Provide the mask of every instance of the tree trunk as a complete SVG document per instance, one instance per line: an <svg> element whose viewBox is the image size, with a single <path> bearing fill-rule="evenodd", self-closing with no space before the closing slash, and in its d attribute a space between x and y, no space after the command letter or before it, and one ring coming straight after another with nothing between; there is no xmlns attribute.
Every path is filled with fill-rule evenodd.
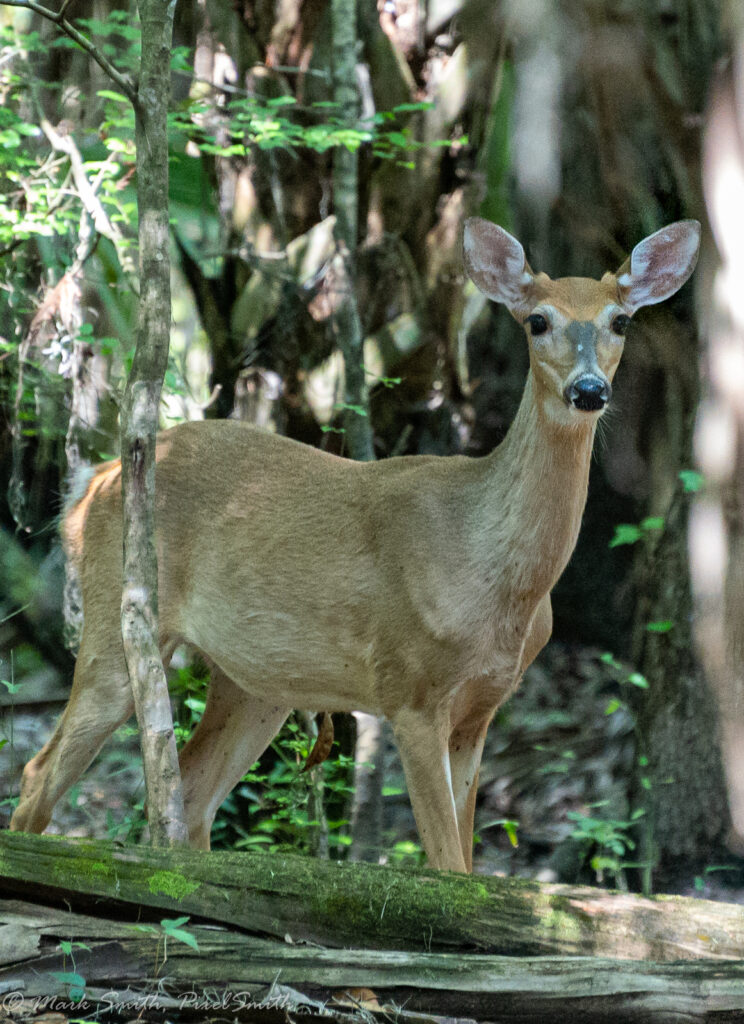
<svg viewBox="0 0 744 1024"><path fill-rule="evenodd" d="M348 453L351 458L364 461L374 460L374 453L363 354L363 332L356 299L355 280L356 253L358 241L358 150L337 146L334 151L333 178L333 194L338 250L336 273L339 296L335 319L339 346L343 356L345 369L344 424ZM335 101L338 105L339 116L349 128L357 128L359 109L356 69L357 57L357 37L356 0L332 0L333 76Z"/></svg>
<svg viewBox="0 0 744 1024"><path fill-rule="evenodd" d="M744 269L740 241L743 224L738 199L744 180L742 141L744 134L744 105L741 88L744 65L744 18L739 4L727 5L735 59L715 88L709 110L704 151L704 185L711 226L720 259L712 258L704 285L706 320L702 325L707 344L701 358L705 391L696 426L696 454L705 478L704 490L698 495L691 520L690 558L696 602L696 638L717 705L731 823L727 845L740 856L744 854L744 411L742 405L744 386L740 366L744 335L740 311L741 276Z"/></svg>
<svg viewBox="0 0 744 1024"><path fill-rule="evenodd" d="M151 841L157 846L187 841L181 784L166 677L159 652L157 606L157 560L154 541L155 447L162 383L167 364L170 329L170 287L167 120L174 4L166 0L140 0L142 31L142 53L136 115L140 292L136 350L121 409L121 454L124 526L124 582L122 600L122 639L134 697L143 755Z"/></svg>

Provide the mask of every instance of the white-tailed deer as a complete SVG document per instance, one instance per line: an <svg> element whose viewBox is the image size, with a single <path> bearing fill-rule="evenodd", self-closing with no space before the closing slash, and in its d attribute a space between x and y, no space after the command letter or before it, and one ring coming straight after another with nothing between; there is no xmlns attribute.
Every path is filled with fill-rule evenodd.
<svg viewBox="0 0 744 1024"><path fill-rule="evenodd" d="M696 220L672 224L639 243L616 275L552 280L530 270L521 244L495 224L472 218L465 225L464 258L468 275L490 299L502 303L525 328L531 365L519 411L503 443L487 458L407 456L374 463L351 462L230 420L184 423L160 435L157 451L157 533L161 651L166 662L181 642L196 648L212 667L204 717L180 755L187 820L192 845L207 849L216 809L276 734L291 709L360 710L388 716L398 745L419 834L432 867L470 871L476 786L484 739L490 720L551 634L550 593L574 549L582 517L596 423L608 401L629 318L639 307L663 301L693 273L701 231ZM132 714L133 706L120 637L121 525L120 464L100 466L83 498L66 514L64 532L68 553L79 564L84 604L84 628L70 700L51 739L24 770L21 799L10 828L42 832L59 797L77 780L109 734Z"/></svg>

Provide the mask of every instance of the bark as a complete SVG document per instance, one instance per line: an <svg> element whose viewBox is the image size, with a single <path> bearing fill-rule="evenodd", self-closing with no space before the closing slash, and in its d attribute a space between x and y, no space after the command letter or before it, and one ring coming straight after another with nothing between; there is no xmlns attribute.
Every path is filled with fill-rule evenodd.
<svg viewBox="0 0 744 1024"><path fill-rule="evenodd" d="M566 957L517 958L455 953L348 950L341 951L268 940L236 931L190 924L183 925L198 943L198 951L175 939L165 941L159 924L136 924L100 916L93 917L19 901L5 903L0 940L0 984L5 1006L17 1011L21 995L33 1006L35 996L67 998L67 984L52 973L73 971L85 979L84 1005L74 1015L129 1001L130 1019L137 1008L187 1012L190 999L237 1017L250 996L255 1020L271 1020L271 997L286 1010L313 1012L313 1003L325 1005L323 1019L369 1019L373 1012L388 1020L421 1022L418 1013L465 1016L482 1020L543 1024L574 1019L590 1019L597 1024L626 1022L685 1022L728 1020L744 1007L744 964L719 962L661 964ZM74 963L57 947L60 940L73 944Z"/></svg>
<svg viewBox="0 0 744 1024"><path fill-rule="evenodd" d="M726 814L719 748L712 739L716 732L715 709L694 654L691 632L692 608L687 551L687 517L691 501L680 485L665 513L665 528L661 537L651 540L642 564L642 577L639 588L634 662L649 682L649 689L638 691L635 702L639 765L634 805L647 810L640 822L641 841L636 860L644 864L642 888L647 892L688 886L691 874L719 860ZM662 435L657 440L672 465L682 466L679 454L669 450L669 437ZM669 632L657 633L647 630L648 623L672 621ZM672 403L667 402L665 420L668 424Z"/></svg>
<svg viewBox="0 0 744 1024"><path fill-rule="evenodd" d="M606 417L606 443L596 446L598 464L615 492L614 508L606 498L592 534L592 505L569 569L554 592L555 636L578 636L628 655L650 684L634 703L638 727L640 768L630 805L617 808L617 818L644 807L645 846L632 857L653 867L655 887L689 886L703 864L719 863L723 789L712 713L699 664L692 654L689 573L686 557L686 517L690 499L682 494L678 473L693 466L691 426L699 396L692 282L670 302L636 315L616 379L611 417ZM655 5L630 4L628 17L615 23L604 14L583 20L578 8L561 9L561 39L580 53L570 74L561 70L561 195L550 207L545 264L536 257L539 268L549 273L592 275L617 267L628 250L653 229L683 217L703 219L698 134L685 126L703 114L707 76L717 55L717 15L713 9L685 0L675 6L675 15L690 31L669 33ZM666 518L665 534L637 547L634 599L612 574L622 557L622 548L610 554L615 561L603 568L602 554L617 522L642 520L646 515ZM516 234L540 239L537 212L521 209L518 192ZM616 82L621 63L636 88L618 105ZM667 633L648 632L648 622L673 621ZM621 494L638 502L616 514ZM580 598L572 607L564 598L574 587ZM589 490L598 498L596 475ZM626 641L630 626L634 632L632 645Z"/></svg>
<svg viewBox="0 0 744 1024"><path fill-rule="evenodd" d="M338 344L344 363L343 417L346 452L353 459L367 462L375 459L374 445L364 358L364 333L359 312L356 284L357 247L359 235L359 152L340 146L333 151L333 201L336 218L335 233L338 249L334 262L334 268L340 294L334 318ZM374 846L379 844L383 775L380 759L380 724L369 733L370 742L363 750L355 746L355 789L352 802L351 821L354 856L374 860ZM334 101L338 104L339 115L350 126L357 127L359 114L357 67L357 0L331 0ZM373 830L360 837L358 825L365 813L374 807L376 811L364 823Z"/></svg>
<svg viewBox="0 0 744 1024"><path fill-rule="evenodd" d="M379 860L382 848L383 803L382 790L384 774L385 721L376 716L361 712L355 712L356 732L354 779L354 795L350 822L353 841L349 854L350 859L355 862L360 861L375 862Z"/></svg>
<svg viewBox="0 0 744 1024"><path fill-rule="evenodd" d="M172 912L174 916L191 915L238 926L254 933L332 946L425 951L457 950L514 956L594 956L641 960L739 959L744 951L744 916L739 906L677 897L642 897L586 887L541 884L531 881L313 860L303 857L222 852L205 853L188 849L118 848L104 841L82 841L6 832L0 834L0 891L27 899L62 900L76 911L89 905L101 909L102 899L118 901L120 916L144 905Z"/></svg>
<svg viewBox="0 0 744 1024"><path fill-rule="evenodd" d="M339 281L340 299L336 314L336 329L345 367L344 422L348 454L352 458L364 461L374 460L374 452L363 353L363 333L355 292L355 268L358 237L358 152L339 145L334 151L333 176L333 196L338 247L337 274ZM332 0L333 73L334 99L338 105L339 115L351 128L358 124L359 108L356 68L357 35L356 0Z"/></svg>
<svg viewBox="0 0 744 1024"><path fill-rule="evenodd" d="M704 284L706 321L702 325L706 343L701 362L704 393L696 425L696 452L706 487L697 497L691 521L690 556L697 610L696 639L717 706L731 822L727 845L741 856L744 852L744 777L741 770L744 753L744 464L744 381L740 368L744 333L740 310L740 287L743 264L741 249L742 217L736 199L744 183L742 74L744 70L744 18L738 4L728 4L735 60L716 85L709 110L704 151L704 185L709 216L718 254L711 258Z"/></svg>
<svg viewBox="0 0 744 1024"><path fill-rule="evenodd" d="M167 115L170 90L170 66L174 5L168 0L141 0L142 52L136 116L140 293L136 350L121 409L121 452L124 528L124 582L122 598L122 638L133 692L142 746L151 840L157 846L187 841L180 777L166 677L158 648L157 592L157 561L154 540L155 443L162 383L167 364L170 328L170 290Z"/></svg>

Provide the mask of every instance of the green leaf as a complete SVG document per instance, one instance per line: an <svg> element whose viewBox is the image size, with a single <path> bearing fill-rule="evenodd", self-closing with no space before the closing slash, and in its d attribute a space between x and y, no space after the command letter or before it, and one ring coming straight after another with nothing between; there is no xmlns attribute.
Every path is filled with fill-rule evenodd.
<svg viewBox="0 0 744 1024"><path fill-rule="evenodd" d="M488 822L481 826L481 830L497 826L502 826L507 835L510 843L514 848L518 847L517 830L519 826L519 821L510 819L497 819Z"/></svg>
<svg viewBox="0 0 744 1024"><path fill-rule="evenodd" d="M163 929L167 931L172 928L178 928L185 924L190 920L189 916L185 916L174 919L164 919L160 922Z"/></svg>
<svg viewBox="0 0 744 1024"><path fill-rule="evenodd" d="M513 848L518 848L517 828L518 822L510 820L504 820L502 823L504 829Z"/></svg>
<svg viewBox="0 0 744 1024"><path fill-rule="evenodd" d="M97 92L98 97L122 103L129 104L129 99L124 95L115 91L104 89Z"/></svg>
<svg viewBox="0 0 744 1024"><path fill-rule="evenodd" d="M622 545L632 544L638 541L642 536L642 531L639 526L631 524L619 524L615 526L614 536L609 543L609 547L612 548Z"/></svg>
<svg viewBox="0 0 744 1024"><path fill-rule="evenodd" d="M664 517L652 517L645 517L640 523L641 529L645 531L654 530L660 530L664 529L665 523Z"/></svg>
<svg viewBox="0 0 744 1024"><path fill-rule="evenodd" d="M600 657L600 661L610 666L615 669L621 670L622 666L615 658L611 652L604 652Z"/></svg>
<svg viewBox="0 0 744 1024"><path fill-rule="evenodd" d="M670 620L663 620L661 621L655 621L647 623L645 628L647 632L658 633L665 633L670 631L674 626L674 622Z"/></svg>
<svg viewBox="0 0 744 1024"><path fill-rule="evenodd" d="M60 950L67 955L71 955L74 948L82 949L90 951L90 947L86 944L82 942L65 940L60 942Z"/></svg>
<svg viewBox="0 0 744 1024"><path fill-rule="evenodd" d="M51 971L51 976L58 982L68 987L69 997L75 1001L79 1001L83 999L85 995L86 978L75 972L63 972Z"/></svg>
<svg viewBox="0 0 744 1024"><path fill-rule="evenodd" d="M593 870L597 872L604 870L608 870L614 872L620 870L620 862L615 858L597 855L591 859L590 864Z"/></svg>
<svg viewBox="0 0 744 1024"><path fill-rule="evenodd" d="M682 482L684 493L693 493L701 490L705 484L705 480L702 474L694 470L682 470L677 474Z"/></svg>
<svg viewBox="0 0 744 1024"><path fill-rule="evenodd" d="M344 411L354 412L356 414L362 417L367 417L367 411L362 406L346 403L334 403L334 409Z"/></svg>
<svg viewBox="0 0 744 1024"><path fill-rule="evenodd" d="M640 688L647 689L649 688L649 684L646 678L640 672L634 672L627 676L626 682L630 683Z"/></svg>
<svg viewBox="0 0 744 1024"><path fill-rule="evenodd" d="M406 103L400 104L393 107L393 113L415 112L434 108L434 102L430 101L424 101L426 102Z"/></svg>
<svg viewBox="0 0 744 1024"><path fill-rule="evenodd" d="M188 921L190 917L183 917L171 920L166 919L161 921L161 925L166 935L170 938L175 939L189 946L198 952L199 949L196 937L190 932L180 927Z"/></svg>
<svg viewBox="0 0 744 1024"><path fill-rule="evenodd" d="M623 702L618 699L613 698L608 704L605 710L604 714L608 716L614 713L618 710L624 707Z"/></svg>

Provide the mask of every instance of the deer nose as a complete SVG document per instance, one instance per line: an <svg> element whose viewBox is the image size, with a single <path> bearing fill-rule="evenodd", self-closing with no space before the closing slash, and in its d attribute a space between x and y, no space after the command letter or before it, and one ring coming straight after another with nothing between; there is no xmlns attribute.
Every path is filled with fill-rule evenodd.
<svg viewBox="0 0 744 1024"><path fill-rule="evenodd" d="M593 374L586 374L581 376L565 388L564 395L567 403L582 411L597 411L603 409L611 397L611 387L609 382Z"/></svg>

